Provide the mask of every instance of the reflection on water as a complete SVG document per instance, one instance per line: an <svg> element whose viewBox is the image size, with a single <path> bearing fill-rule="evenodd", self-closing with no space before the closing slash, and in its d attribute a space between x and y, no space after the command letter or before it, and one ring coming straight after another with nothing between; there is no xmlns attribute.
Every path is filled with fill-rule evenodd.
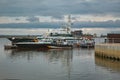
<svg viewBox="0 0 120 80"><path fill-rule="evenodd" d="M64 49L66 50L60 49L41 50L17 50L19 49L11 50L4 50L4 45L7 43L9 43L8 40L4 39L0 39L0 76L0 80L114 80L112 79L119 80L120 78L120 63L118 62L110 61L106 60L102 60L94 56L94 49L83 49L79 48L71 49Z"/></svg>
<svg viewBox="0 0 120 80"><path fill-rule="evenodd" d="M95 64L99 66L103 67L109 70L120 72L120 62L119 61L115 61L103 58L95 56Z"/></svg>
<svg viewBox="0 0 120 80"><path fill-rule="evenodd" d="M33 79L40 80L38 79L47 80L56 80L57 78L57 75L64 76L64 77L69 78L70 76L71 64L73 56L73 54L72 50L58 50L60 49L54 50L55 49L51 50L45 50L41 51L37 50L19 50L15 49L17 50L5 50L6 57L9 61L7 62L12 61L12 62L6 64L10 64L8 66L8 68L14 67L14 69L6 71L4 69L3 72L5 72L6 77L1 78L4 79L16 79L17 76L17 79L22 79L23 76L23 80L35 80ZM22 73L23 74L28 74L25 76L19 75ZM1 76L1 71L0 73L0 78ZM56 78L54 79L54 78L56 74ZM33 72L32 76L31 73L31 72ZM62 78L57 79L60 80ZM59 66L62 65L62 67ZM21 70L24 69L23 71ZM8 74L11 73L13 74ZM51 78L53 79L48 79ZM37 72L37 76L36 74ZM29 62L26 62L27 61ZM18 65L20 66L17 66ZM61 69L62 68L64 69ZM63 71L64 70L66 71ZM63 75L62 74L63 72ZM54 77L51 77L52 76Z"/></svg>
<svg viewBox="0 0 120 80"><path fill-rule="evenodd" d="M86 59L90 59L92 55L93 50L79 49L80 48L76 49L68 49L64 50L62 49L58 49L42 50L17 50L19 49L11 50L5 50L6 58L11 61L13 61L10 63L14 65L13 68L19 72L19 69L15 67L14 66L17 66L13 63L17 63L20 66L22 60L22 64L24 63L25 66L24 67L28 66L28 64L31 65L36 65L33 67L32 67L33 70L39 69L44 73L38 72L38 74L41 74L45 76L45 74L48 79L49 77L49 75L56 77L54 80L56 80L58 75L58 79L59 80L71 80L73 78L74 80L74 76L76 76L76 69L77 71L78 72L79 72L79 66L75 66L76 65L76 61L77 59L79 64L79 59L83 60ZM51 71L49 72L45 72L48 70L45 70L49 68L53 70L52 71L50 70L47 71ZM39 68L33 68L36 66L40 66L39 67ZM35 64L37 61L37 63L38 64L39 61L40 64L38 65ZM45 68L40 68L42 65ZM29 65L28 69L31 68L31 67ZM37 79L39 80L39 78L35 78L33 79ZM76 68L75 71L74 73L74 68ZM44 79L44 77L40 77L43 79ZM15 72L17 75L16 71L12 71ZM50 80L53 80L53 78L52 76L52 79ZM35 63L32 62L36 61ZM29 79L28 75L27 78ZM30 75L31 74L27 73L28 74ZM33 76L34 76L36 75L31 75ZM73 61L74 59L74 63ZM74 64L75 61L75 65ZM29 72L31 72L30 70ZM26 77L25 75L24 77ZM27 61L29 62L26 62ZM44 70L41 70L42 69ZM59 70L56 70L57 69ZM80 73L77 73L78 74Z"/></svg>
<svg viewBox="0 0 120 80"><path fill-rule="evenodd" d="M35 51L29 50L19 50L15 49L17 50L8 50L6 53L7 57L11 58L13 60L21 59L25 59L29 61L34 59L39 56L45 57L44 58L44 59L51 63L55 63L54 64L60 61L61 61L63 66L69 66L71 61L72 61L72 59L73 55L72 50L65 50L59 49L45 50L40 51L42 50L38 51L40 50L33 50Z"/></svg>
<svg viewBox="0 0 120 80"><path fill-rule="evenodd" d="M29 61L29 60L33 60L32 59L42 55L46 59L50 62L54 62L60 60L64 62L62 63L66 62L70 62L71 61L72 62L73 57L73 53L77 55L76 56L83 58L88 58L92 56L93 49L82 49L78 48L76 49L72 50L74 49L56 49L42 50L21 50L17 49L9 50L5 50L5 52L7 56L8 57L12 59L22 59L23 58Z"/></svg>
<svg viewBox="0 0 120 80"><path fill-rule="evenodd" d="M67 50L59 49L43 50L22 50L16 49L14 50L6 50L6 54L8 58L9 56L11 59L15 59L26 58L27 60L31 60L36 57L42 55L46 57L47 60L48 58L48 61L52 62L56 61L60 59L66 59L68 61L72 61L73 54L72 56L73 53L71 49Z"/></svg>

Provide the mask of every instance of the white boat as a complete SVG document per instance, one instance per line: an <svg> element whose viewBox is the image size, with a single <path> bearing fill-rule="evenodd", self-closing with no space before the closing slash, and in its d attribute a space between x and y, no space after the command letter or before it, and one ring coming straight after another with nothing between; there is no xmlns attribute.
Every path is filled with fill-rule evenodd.
<svg viewBox="0 0 120 80"><path fill-rule="evenodd" d="M57 49L60 48L58 49L65 48L72 48L73 45L72 44L68 44L68 43L65 39L61 38L48 38L50 37L41 39L37 42L19 42L15 44L17 47L17 48L22 49Z"/></svg>
<svg viewBox="0 0 120 80"><path fill-rule="evenodd" d="M80 44L80 47L83 48L94 48L95 44L95 43L94 39L83 39Z"/></svg>

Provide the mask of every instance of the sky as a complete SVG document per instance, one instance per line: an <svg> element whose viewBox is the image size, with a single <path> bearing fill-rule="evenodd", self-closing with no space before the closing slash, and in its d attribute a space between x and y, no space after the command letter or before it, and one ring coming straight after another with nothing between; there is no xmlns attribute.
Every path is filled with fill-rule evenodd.
<svg viewBox="0 0 120 80"><path fill-rule="evenodd" d="M72 21L75 21L80 22L84 21L89 22L87 21L98 22L104 22L112 20L113 21L120 20L120 0L0 0L0 24L7 23L23 23L40 22L51 22L66 21L66 17L67 15L71 15L72 19Z"/></svg>

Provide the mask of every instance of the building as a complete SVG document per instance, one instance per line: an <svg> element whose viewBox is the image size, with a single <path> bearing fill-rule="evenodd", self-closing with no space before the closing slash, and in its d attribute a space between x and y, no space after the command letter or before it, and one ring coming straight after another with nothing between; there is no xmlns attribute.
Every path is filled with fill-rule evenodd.
<svg viewBox="0 0 120 80"><path fill-rule="evenodd" d="M82 30L76 30L70 33L72 34L72 35L76 37L81 37L83 35Z"/></svg>
<svg viewBox="0 0 120 80"><path fill-rule="evenodd" d="M106 42L111 43L120 43L120 32L112 32L114 33L109 33L107 34L107 38Z"/></svg>

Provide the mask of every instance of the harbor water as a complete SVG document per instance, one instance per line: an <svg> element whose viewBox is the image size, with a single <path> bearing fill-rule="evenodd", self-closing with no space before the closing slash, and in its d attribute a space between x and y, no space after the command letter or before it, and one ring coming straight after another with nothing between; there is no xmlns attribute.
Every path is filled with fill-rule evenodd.
<svg viewBox="0 0 120 80"><path fill-rule="evenodd" d="M120 62L118 61L108 60L100 58L94 56L94 49L83 49L79 48L71 49L67 49L63 50L59 49L41 50L19 50L15 49L11 50L5 50L3 45L10 44L10 41L5 38L0 38L0 80L119 80L120 78ZM101 41L100 39L96 39L97 41Z"/></svg>

